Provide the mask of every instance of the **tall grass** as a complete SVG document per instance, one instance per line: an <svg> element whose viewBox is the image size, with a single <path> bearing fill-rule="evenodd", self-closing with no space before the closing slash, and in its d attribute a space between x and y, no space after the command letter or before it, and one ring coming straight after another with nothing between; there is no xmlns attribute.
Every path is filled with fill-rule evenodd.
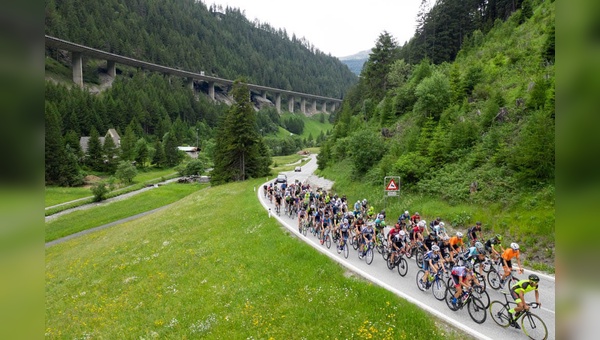
<svg viewBox="0 0 600 340"><path fill-rule="evenodd" d="M287 234L260 206L253 188L262 184L261 179L209 188L196 192L172 206L146 217L53 246L46 250L46 337L50 339L61 338L137 338L276 339L372 338L387 339L457 339L465 336L436 327L436 321L428 314L385 290L358 279L303 242Z"/></svg>

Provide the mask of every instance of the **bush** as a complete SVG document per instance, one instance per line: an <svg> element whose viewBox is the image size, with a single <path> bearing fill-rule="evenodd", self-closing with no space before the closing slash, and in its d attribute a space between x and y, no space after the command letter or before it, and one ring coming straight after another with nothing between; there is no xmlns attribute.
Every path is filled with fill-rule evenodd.
<svg viewBox="0 0 600 340"><path fill-rule="evenodd" d="M133 165L129 162L125 161L121 161L118 166L115 175L122 183L131 183L133 179L137 174L137 171L134 165Z"/></svg>
<svg viewBox="0 0 600 340"><path fill-rule="evenodd" d="M96 182L91 188L91 190L94 196L93 201L95 202L99 202L105 199L106 195L109 191L109 190L105 182Z"/></svg>

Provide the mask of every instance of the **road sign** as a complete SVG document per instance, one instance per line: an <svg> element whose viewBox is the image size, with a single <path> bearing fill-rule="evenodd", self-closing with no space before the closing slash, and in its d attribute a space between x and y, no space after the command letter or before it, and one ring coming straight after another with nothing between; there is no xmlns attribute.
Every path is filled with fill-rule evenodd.
<svg viewBox="0 0 600 340"><path fill-rule="evenodd" d="M398 191L387 191L387 196L396 196L398 195Z"/></svg>
<svg viewBox="0 0 600 340"><path fill-rule="evenodd" d="M395 180L392 178L387 185L385 190L388 191L398 191L399 189L399 188Z"/></svg>

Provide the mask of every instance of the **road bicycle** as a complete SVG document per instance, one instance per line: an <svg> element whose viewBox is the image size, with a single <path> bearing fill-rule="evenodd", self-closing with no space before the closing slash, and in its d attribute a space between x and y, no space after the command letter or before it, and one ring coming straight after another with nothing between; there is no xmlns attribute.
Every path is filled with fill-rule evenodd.
<svg viewBox="0 0 600 340"><path fill-rule="evenodd" d="M330 228L328 227L324 230L323 235L321 240L321 244L325 244L326 245L328 249L330 249L332 241L330 234Z"/></svg>
<svg viewBox="0 0 600 340"><path fill-rule="evenodd" d="M404 251L400 250L392 250L391 252L395 254L394 256L394 260L393 264L391 261L391 256L389 256L386 260L386 264L387 262L388 269L393 270L394 267L396 267L399 275L403 277L407 274L408 268L408 263L406 259L404 257Z"/></svg>
<svg viewBox="0 0 600 340"><path fill-rule="evenodd" d="M548 335L548 331L545 323L541 318L527 309L516 314L514 319L512 319L509 313L510 309L515 307L518 305L513 301L509 301L508 295L511 295L507 292L501 292L504 294L505 302L497 300L492 302L489 307L490 316L499 326L504 327L512 326L516 328L520 327L525 334L531 339L540 340L547 339ZM536 303L529 303L530 308L538 308L541 306Z"/></svg>
<svg viewBox="0 0 600 340"><path fill-rule="evenodd" d="M508 277L506 277L503 281L502 277L504 273L504 270L498 271L493 267L492 267L487 275L487 277L490 287L496 290L502 289L506 287L506 286L510 287L511 286L520 280L512 274L517 269L512 269Z"/></svg>
<svg viewBox="0 0 600 340"><path fill-rule="evenodd" d="M454 304L452 299L455 297L456 289L453 284L447 287L445 295L445 299L446 303L450 310L455 311L461 309L465 306L467 306L468 313L473 321L481 325L486 320L487 316L486 308L484 302L477 298L475 293L473 294L474 290L473 285L467 288L463 288L462 294Z"/></svg>
<svg viewBox="0 0 600 340"><path fill-rule="evenodd" d="M367 249L362 251L364 252L359 251L358 253L359 255L359 259L363 257L365 258L365 262L369 265L372 263L374 255L373 250L374 246L374 242L373 240L369 240L365 245Z"/></svg>
<svg viewBox="0 0 600 340"><path fill-rule="evenodd" d="M306 236L309 228L309 222L305 219L303 219L301 223L301 225L299 229L299 232L305 236Z"/></svg>
<svg viewBox="0 0 600 340"><path fill-rule="evenodd" d="M430 273L427 282L423 283L423 278L426 272L422 269L417 272L416 278L416 282L417 286L421 291L425 291L431 288L435 298L440 301L444 300L447 288L446 284L443 279L443 269L440 267L436 273Z"/></svg>
<svg viewBox="0 0 600 340"><path fill-rule="evenodd" d="M341 252L343 252L345 258L347 259L349 255L349 247L347 238L343 237L338 237L338 254Z"/></svg>

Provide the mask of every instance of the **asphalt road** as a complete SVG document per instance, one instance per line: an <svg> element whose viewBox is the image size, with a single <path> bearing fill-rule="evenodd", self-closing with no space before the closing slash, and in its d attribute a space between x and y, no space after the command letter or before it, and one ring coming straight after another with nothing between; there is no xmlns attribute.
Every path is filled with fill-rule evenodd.
<svg viewBox="0 0 600 340"><path fill-rule="evenodd" d="M414 258L408 259L409 269L405 277L401 277L394 268L391 272L387 267L381 255L376 252L372 264L368 266L364 259L359 259L356 251L351 248L348 259L344 258L343 254L338 254L333 243L330 250L310 234L303 236L298 232L296 219L291 219L284 215L269 214L276 219L293 234L302 239L319 251L361 276L411 302L428 312L479 339L526 339L527 337L522 331L511 327L503 328L497 325L491 318L488 311L486 321L482 324L477 324L470 317L466 307L455 312L450 310L446 305L445 301L439 301L433 297L431 290L423 292L418 289L415 280L418 269ZM542 308L531 310L543 319L548 329L548 339L555 339L555 280L553 276L536 272L541 278L539 291ZM316 160L316 155L311 155L311 161L302 167L302 172L286 172L289 184L296 180L303 182L317 169ZM274 205L264 199L261 188L256 192L260 202L268 210L274 211ZM491 301L497 300L504 301L503 294L488 287L488 291ZM525 297L528 302L535 302L534 293L528 293ZM534 271L525 269L525 274L515 275L520 278L524 278ZM314 175L309 181L315 180Z"/></svg>

